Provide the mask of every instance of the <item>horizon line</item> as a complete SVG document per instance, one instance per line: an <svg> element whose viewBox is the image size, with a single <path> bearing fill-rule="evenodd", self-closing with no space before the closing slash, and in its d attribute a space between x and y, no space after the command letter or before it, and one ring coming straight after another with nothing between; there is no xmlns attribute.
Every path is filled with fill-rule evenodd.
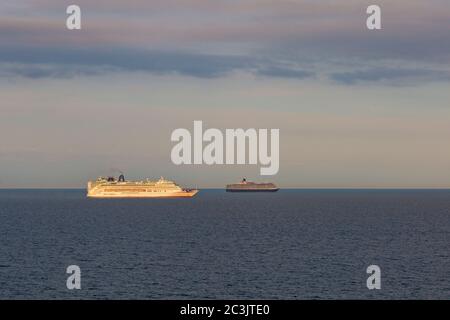
<svg viewBox="0 0 450 320"><path fill-rule="evenodd" d="M422 187L418 186L416 187L278 187L282 190L450 190L450 186L444 187ZM0 190L85 190L85 187L0 187ZM201 190L225 190L225 187L195 187Z"/></svg>

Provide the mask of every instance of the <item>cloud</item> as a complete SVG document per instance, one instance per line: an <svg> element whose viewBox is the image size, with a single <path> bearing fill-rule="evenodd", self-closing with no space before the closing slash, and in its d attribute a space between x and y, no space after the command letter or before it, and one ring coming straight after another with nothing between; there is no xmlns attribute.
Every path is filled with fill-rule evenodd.
<svg viewBox="0 0 450 320"><path fill-rule="evenodd" d="M330 79L338 84L353 85L360 83L369 83L413 85L420 83L439 81L450 81L450 70L438 70L426 65L418 67L410 63L405 63L390 67L373 62L367 68L359 61L348 62L339 66L339 70L352 70L350 71L333 71L333 64L329 67L325 64L320 68L308 62L302 64L267 58L246 56L201 54L182 52L157 52L126 48L99 49L95 48L80 49L60 48L18 48L12 47L0 51L0 78L20 77L32 79L51 78L71 78L79 76L90 76L116 72L142 72L160 75L177 75L208 79L223 77L239 71L270 78L281 78L297 80L320 78Z"/></svg>
<svg viewBox="0 0 450 320"><path fill-rule="evenodd" d="M276 67L268 67L266 68L261 69L256 72L260 75L272 77L290 78L297 79L303 79L308 78L314 76L314 72L308 71L292 69Z"/></svg>
<svg viewBox="0 0 450 320"><path fill-rule="evenodd" d="M153 1L133 0L129 1L109 0L94 1L80 0L76 3L82 7L82 30L71 32L65 29L65 4L55 0L35 0L31 1L18 0L22 5L13 12L0 10L0 40L3 45L16 45L31 44L36 47L44 46L53 47L124 47L157 50L174 49L209 53L223 49L249 54L265 54L278 53L290 57L299 52L309 56L344 57L417 59L421 60L442 59L450 60L450 8L445 1L437 0L424 1L418 0L376 1L382 8L382 31L368 31L365 26L366 8L372 2L364 0L329 1L293 0L219 0L215 1L193 0L159 0Z"/></svg>
<svg viewBox="0 0 450 320"><path fill-rule="evenodd" d="M338 83L350 85L362 82L387 82L392 83L401 79L402 84L415 82L444 81L450 81L450 72L448 71L427 69L416 69L394 68L372 68L372 69L352 71L350 72L339 72L330 74L330 78Z"/></svg>
<svg viewBox="0 0 450 320"><path fill-rule="evenodd" d="M32 79L52 78L63 79L72 78L76 76L88 76L99 75L114 71L114 69L103 66L99 66L94 68L86 66L74 66L43 64L0 64L0 77L9 78L16 77L20 77Z"/></svg>
<svg viewBox="0 0 450 320"><path fill-rule="evenodd" d="M302 79L315 75L310 71L299 70L297 67L289 68L277 66L277 62L266 59L244 56L196 54L183 52L156 52L132 49L78 49L44 48L40 49L32 48L23 48L19 49L11 48L0 51L0 76L7 77L17 76L35 79L50 77L55 78L68 78L80 75L96 75L111 72L145 72L162 75L167 74L175 74L200 78L214 78L225 76L234 71L244 71L267 77L278 77Z"/></svg>
<svg viewBox="0 0 450 320"><path fill-rule="evenodd" d="M414 71L388 70L389 61L428 63L435 63L435 69L441 64L450 64L450 7L442 0L432 0L425 2L419 0L377 1L382 8L382 31L368 31L365 26L366 8L371 2L367 0L348 0L344 3L327 0L322 1L300 0L236 0L220 1L186 0L122 1L118 0L78 1L82 9L82 31L68 31L65 27L65 3L51 0L18 0L13 3L0 4L0 63L17 65L0 72L4 76L21 76L35 78L87 75L113 71L141 71L161 74L172 73L204 78L217 78L234 71L253 72L259 76L293 79L306 79L315 76L314 66L327 65L332 79L342 83L352 84L357 82L377 81L370 78L391 79L395 77L442 81L447 77L435 72L413 75ZM358 61L376 63L375 70L340 72L336 61L351 63Z"/></svg>
<svg viewBox="0 0 450 320"><path fill-rule="evenodd" d="M0 60L4 65L0 74L7 75L17 75L31 78L72 76L79 74L89 75L114 71L139 71L160 74L174 73L196 77L205 78L219 77L236 69L249 68L253 66L252 60L244 57L206 55L172 52L149 52L141 50L117 49L104 50L88 49L30 49L22 48L18 50L14 48L9 50L6 49L0 52Z"/></svg>

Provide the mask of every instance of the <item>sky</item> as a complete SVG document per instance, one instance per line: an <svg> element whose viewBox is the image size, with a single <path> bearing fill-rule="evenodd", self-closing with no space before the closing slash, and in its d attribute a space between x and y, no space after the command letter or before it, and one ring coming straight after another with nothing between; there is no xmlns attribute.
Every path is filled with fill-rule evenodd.
<svg viewBox="0 0 450 320"><path fill-rule="evenodd" d="M183 0L129 1L109 0L87 1L16 0L0 3L0 188L83 188L89 179L122 171L131 179L168 177L184 186L221 187L245 177L257 181L272 181L286 188L450 188L450 3L446 0L371 0L322 1L304 0ZM173 165L169 155L174 144L170 139L171 132L179 127L193 130L193 120L202 120L205 128L280 128L280 170L276 176L259 176L259 165ZM372 4L380 5L382 12L382 30L369 31L366 27L366 7ZM66 7L72 4L81 6L82 30L66 29Z"/></svg>

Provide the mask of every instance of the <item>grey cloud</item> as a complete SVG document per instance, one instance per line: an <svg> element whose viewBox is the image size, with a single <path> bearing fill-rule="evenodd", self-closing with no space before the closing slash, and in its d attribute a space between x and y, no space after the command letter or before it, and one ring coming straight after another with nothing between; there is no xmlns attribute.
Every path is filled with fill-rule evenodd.
<svg viewBox="0 0 450 320"><path fill-rule="evenodd" d="M17 49L3 50L0 54L0 62L17 65L3 70L3 74L13 74L31 78L72 76L78 74L88 75L113 71L143 71L161 74L174 73L204 78L218 77L237 68L244 68L252 65L251 60L241 57L202 55L180 53L144 52L145 51L114 49L109 50L49 49L30 49L23 48Z"/></svg>
<svg viewBox="0 0 450 320"><path fill-rule="evenodd" d="M280 77L302 79L312 76L312 72L295 69L277 67L276 61L246 56L234 56L197 54L177 52L150 52L141 50L125 49L114 49L106 50L92 49L88 50L74 49L63 49L11 48L0 51L0 62L4 64L0 69L0 76L19 76L36 79L45 77L64 78L80 75L93 75L116 71L145 72L157 74L177 74L201 78L213 78L220 77L237 70L242 70L269 77Z"/></svg>
<svg viewBox="0 0 450 320"><path fill-rule="evenodd" d="M24 49L3 50L0 54L0 60L7 63L30 64L47 64L55 66L60 66L67 69L75 70L81 65L80 72L85 73L88 67L95 68L111 67L123 70L136 71L149 71L157 73L163 73L174 72L201 77L211 77L218 76L226 72L235 67L244 65L246 62L239 58L204 56L187 54L171 53L152 53L134 50L110 49L101 50L57 49L34 49L30 50Z"/></svg>
<svg viewBox="0 0 450 320"><path fill-rule="evenodd" d="M163 49L168 47L198 50L203 44L207 49L214 47L214 53L224 47L229 52L243 52L249 47L257 48L259 54L283 54L289 58L298 53L320 59L356 57L364 59L389 59L450 62L450 10L445 1L433 0L425 2L418 0L378 1L383 11L383 30L370 32L365 26L365 8L371 1L351 0L340 3L303 0L296 1L246 0L237 1L167 0L144 1L136 0L129 1L109 0L94 1L85 0L78 2L85 12L82 32L68 33L63 24L64 6L59 1L45 0L33 0L29 9L20 8L16 14L0 13L0 42L4 45L19 45L27 43L37 46L45 45L57 47L76 45L87 47L101 46ZM28 15L36 10L38 14L32 18ZM26 5L31 1L15 1ZM248 50L245 54L255 53Z"/></svg>
<svg viewBox="0 0 450 320"><path fill-rule="evenodd" d="M112 71L112 68L101 68L103 67L94 68L83 66L45 65L33 64L29 65L19 64L6 64L0 66L0 77L22 77L31 79L52 78L72 78L76 76L85 75L96 75L103 74L108 71Z"/></svg>
<svg viewBox="0 0 450 320"><path fill-rule="evenodd" d="M300 80L314 78L318 74L326 77L340 84L353 85L359 83L368 83L375 82L380 83L408 85L424 82L439 81L450 81L450 71L434 69L422 66L416 68L411 64L405 64L401 67L378 67L378 62L367 68L363 68L361 62L353 61L352 71L332 72L326 69L319 72L313 63L305 62L300 65L294 61L288 63L269 58L227 55L212 55L181 52L155 52L133 49L99 49L25 48L4 48L0 53L0 77L23 77L32 79L49 78L71 78L77 76L87 76L103 74L113 72L146 72L154 74L177 74L192 77L210 79L224 76L235 71L242 71L265 77L270 77Z"/></svg>
<svg viewBox="0 0 450 320"><path fill-rule="evenodd" d="M429 81L450 81L450 72L446 71L429 69L422 69L390 68L372 68L372 69L352 71L350 72L339 72L330 74L330 78L338 83L350 85L362 82L382 82L384 81L392 83L398 80L402 80L402 84L420 81L420 82Z"/></svg>
<svg viewBox="0 0 450 320"><path fill-rule="evenodd" d="M371 32L365 28L365 7L370 1L350 0L340 3L301 0L297 1L245 0L238 1L164 0L145 1L141 0L122 1L118 0L80 1L84 14L82 32L68 32L64 27L65 5L53 0L19 0L11 4L0 5L0 62L24 65L0 72L5 76L17 75L31 78L54 77L67 77L94 74L117 70L150 72L160 74L174 73L203 78L215 78L237 70L253 72L260 76L303 79L315 76L313 64L330 66L326 72L335 72L330 77L338 82L350 84L360 81L374 81L413 78L427 80L446 80L446 76L435 72L416 74L410 70L386 70L387 61L397 61L399 65L433 63L437 66L450 63L450 10L443 0L431 0L426 3L420 0L378 1L383 11L383 29ZM338 73L337 59L351 64L355 60L376 64L377 71L372 70ZM278 61L288 62L288 67ZM37 13L30 18L30 12Z"/></svg>
<svg viewBox="0 0 450 320"><path fill-rule="evenodd" d="M264 76L275 77L288 78L299 79L303 79L308 78L314 76L314 73L310 71L291 69L287 68L273 67L269 67L265 68L259 69L257 73Z"/></svg>

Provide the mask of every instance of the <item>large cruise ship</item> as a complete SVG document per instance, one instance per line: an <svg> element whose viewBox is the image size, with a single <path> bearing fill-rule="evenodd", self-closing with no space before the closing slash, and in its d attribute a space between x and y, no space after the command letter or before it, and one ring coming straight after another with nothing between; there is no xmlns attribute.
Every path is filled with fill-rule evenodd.
<svg viewBox="0 0 450 320"><path fill-rule="evenodd" d="M87 187L87 197L96 198L167 198L192 197L199 191L196 189L183 189L172 181L166 180L162 177L157 181L152 181L148 180L142 181L131 181L125 180L124 175L120 175L118 179L111 177L100 177L95 181L89 181Z"/></svg>
<svg viewBox="0 0 450 320"><path fill-rule="evenodd" d="M249 181L248 182L245 178L239 183L226 185L226 191L229 192L275 192L279 190L279 189L275 184L271 183L257 183Z"/></svg>

